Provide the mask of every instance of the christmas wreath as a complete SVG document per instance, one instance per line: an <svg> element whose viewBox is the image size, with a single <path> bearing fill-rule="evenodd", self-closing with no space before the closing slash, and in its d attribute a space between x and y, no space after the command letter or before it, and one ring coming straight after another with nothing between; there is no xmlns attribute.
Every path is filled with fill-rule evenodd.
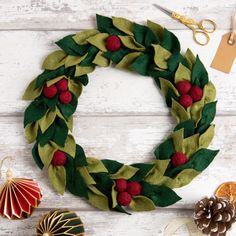
<svg viewBox="0 0 236 236"><path fill-rule="evenodd" d="M26 109L24 115L24 125L27 139L30 143L36 141L32 151L33 158L40 168L47 168L49 178L54 188L62 195L66 188L73 194L86 199L93 205L99 209L126 212L127 206L136 211L145 211L154 210L156 206L164 207L176 203L180 198L172 189L186 185L210 164L218 152L207 148L214 135L214 127L211 123L214 119L216 110L215 91L214 85L208 80L208 74L199 57L195 57L189 49L183 56L180 52L180 43L174 34L154 22L148 21L146 26L134 23L126 19L117 17L109 18L97 14L97 29L86 30L73 35L69 35L55 43L62 49L53 52L47 56L42 65L44 71L34 80L30 83L23 96L24 100L33 100ZM154 153L155 158L147 163L138 163L130 165L126 165L113 160L100 160L95 158L87 157L82 147L76 143L72 135L72 116L76 109L78 100L82 92L82 87L88 84L88 73L92 72L96 66L107 67L113 63L118 68L131 70L145 76L151 76L164 95L168 106L177 121L177 125L167 139L156 147Z"/></svg>

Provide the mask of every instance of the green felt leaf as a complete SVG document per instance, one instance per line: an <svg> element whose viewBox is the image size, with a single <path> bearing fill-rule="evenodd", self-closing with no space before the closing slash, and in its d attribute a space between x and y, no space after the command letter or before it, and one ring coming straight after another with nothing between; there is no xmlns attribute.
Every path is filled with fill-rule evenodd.
<svg viewBox="0 0 236 236"><path fill-rule="evenodd" d="M110 60L106 58L103 56L103 52L99 51L96 55L93 61L91 62L94 64L98 65L102 67L107 67L111 64Z"/></svg>
<svg viewBox="0 0 236 236"><path fill-rule="evenodd" d="M84 180L87 186L89 186L95 184L96 184L96 183L92 177L89 173L86 167L77 167L77 169L80 173Z"/></svg>
<svg viewBox="0 0 236 236"><path fill-rule="evenodd" d="M177 70L175 74L175 84L177 84L179 82L184 80L191 81L191 71L181 63L180 62Z"/></svg>
<svg viewBox="0 0 236 236"><path fill-rule="evenodd" d="M30 103L30 104L26 109L24 115L24 127L25 127L30 123L40 120L45 114L47 112L47 108L43 101L41 100L34 100L34 101Z"/></svg>
<svg viewBox="0 0 236 236"><path fill-rule="evenodd" d="M145 51L145 47L137 42L135 40L133 36L119 36L120 39L123 45L128 48L136 51L141 51L141 52Z"/></svg>
<svg viewBox="0 0 236 236"><path fill-rule="evenodd" d="M109 35L110 34L104 33L99 33L87 39L87 43L88 42L99 49L100 50L104 52L106 52L107 51L106 46L106 40Z"/></svg>
<svg viewBox="0 0 236 236"><path fill-rule="evenodd" d="M36 79L34 80L30 83L26 89L22 98L24 100L33 100L38 97L39 97L43 89L43 87L38 88L34 88L36 87Z"/></svg>
<svg viewBox="0 0 236 236"><path fill-rule="evenodd" d="M66 54L65 52L61 50L56 50L58 51L55 51L48 55L44 61L42 67L42 69L53 70L54 70L60 67L65 64L65 60L67 55Z"/></svg>
<svg viewBox="0 0 236 236"><path fill-rule="evenodd" d="M58 146L63 147L65 146L65 144L68 134L68 127L66 123L63 119L57 118L55 121L55 126L53 136L52 138L53 140Z"/></svg>
<svg viewBox="0 0 236 236"><path fill-rule="evenodd" d="M162 143L155 149L154 153L156 157L156 159L163 160L168 159L172 156L175 151L174 144L173 145L173 141L172 139L168 139L166 140Z"/></svg>
<svg viewBox="0 0 236 236"><path fill-rule="evenodd" d="M56 117L56 113L57 112L53 111L48 110L44 116L38 121L41 131L44 132L49 128L54 121Z"/></svg>
<svg viewBox="0 0 236 236"><path fill-rule="evenodd" d="M142 185L143 186L142 190L142 194L149 198L153 201L156 206L165 207L171 205L175 203L181 199L173 190L165 186L161 186L153 185L144 182Z"/></svg>
<svg viewBox="0 0 236 236"><path fill-rule="evenodd" d="M133 35L133 22L130 21L124 18L120 17L112 17L112 21L113 25L121 31L128 35L134 36Z"/></svg>
<svg viewBox="0 0 236 236"><path fill-rule="evenodd" d="M116 184L114 183L112 187L111 195L112 201L112 208L114 208L118 205L117 201L117 197L118 193L115 189Z"/></svg>
<svg viewBox="0 0 236 236"><path fill-rule="evenodd" d="M76 149L76 144L73 136L72 135L68 135L66 141L65 140L65 145L64 147L60 147L61 150L67 153L72 157L75 157Z"/></svg>
<svg viewBox="0 0 236 236"><path fill-rule="evenodd" d="M215 100L216 96L216 91L215 87L211 81L209 81L204 87L203 92L204 102L206 103L213 102Z"/></svg>
<svg viewBox="0 0 236 236"><path fill-rule="evenodd" d="M141 55L135 59L135 61L128 67L130 68L138 73L142 75L148 75L148 72L150 60L150 55L148 54L143 54Z"/></svg>
<svg viewBox="0 0 236 236"><path fill-rule="evenodd" d="M182 148L183 152L184 153L189 157L197 151L199 147L199 134L194 134L196 135L193 135L189 137L184 139L183 142Z"/></svg>
<svg viewBox="0 0 236 236"><path fill-rule="evenodd" d="M102 162L103 163L110 174L115 174L123 165L123 164L118 162L114 160L104 159L106 160L101 160Z"/></svg>
<svg viewBox="0 0 236 236"><path fill-rule="evenodd" d="M89 188L88 193L89 200L88 200L91 204L99 209L104 210L109 210L109 207L108 198L102 193L94 186L91 185L87 187Z"/></svg>
<svg viewBox="0 0 236 236"><path fill-rule="evenodd" d="M98 53L99 52L100 52L98 48L92 45L90 45L87 51L87 55L83 61L81 61L80 66L84 67L88 67L93 66L95 65L92 63Z"/></svg>
<svg viewBox="0 0 236 236"><path fill-rule="evenodd" d="M208 74L204 66L200 60L198 56L197 57L195 63L193 66L191 79L192 83L192 84L197 85L203 88L208 82Z"/></svg>
<svg viewBox="0 0 236 236"><path fill-rule="evenodd" d="M111 60L112 62L117 64L118 63L122 60L124 56L131 52L131 50L130 49L123 46L120 49L114 52L108 51L104 53L104 57L106 57L106 58Z"/></svg>
<svg viewBox="0 0 236 236"><path fill-rule="evenodd" d="M48 87L56 83L62 79L66 79L68 78L64 75L60 75L62 76L59 76L55 78L51 79L46 82L46 84Z"/></svg>
<svg viewBox="0 0 236 236"><path fill-rule="evenodd" d="M147 23L148 27L154 32L157 37L158 35L158 37L161 41L163 38L163 30L164 30L162 26L158 24L148 20Z"/></svg>
<svg viewBox="0 0 236 236"><path fill-rule="evenodd" d="M38 133L38 126L39 128L38 122L34 122L29 124L25 127L25 135L28 142L29 143L31 143L35 141L37 137Z"/></svg>
<svg viewBox="0 0 236 236"><path fill-rule="evenodd" d="M139 52L133 52L131 53L130 53L124 56L122 60L115 66L118 68L127 68L143 53Z"/></svg>
<svg viewBox="0 0 236 236"><path fill-rule="evenodd" d="M35 162L40 169L43 169L44 165L42 162L38 152L38 145L37 141L34 145L33 149L32 150L32 155Z"/></svg>
<svg viewBox="0 0 236 236"><path fill-rule="evenodd" d="M163 39L161 43L162 48L163 47L170 52L175 53L180 51L180 44L178 38L171 32L164 28L163 33Z"/></svg>
<svg viewBox="0 0 236 236"><path fill-rule="evenodd" d="M87 168L90 174L91 173L107 172L105 173L109 172L108 171L101 161L95 158L89 157L87 157L87 161L88 165Z"/></svg>
<svg viewBox="0 0 236 236"><path fill-rule="evenodd" d="M50 142L48 143L42 147L41 145L38 145L38 152L42 162L46 167L50 167L49 166L52 160L54 153L57 149L57 146L52 142Z"/></svg>
<svg viewBox="0 0 236 236"><path fill-rule="evenodd" d="M160 80L160 84L161 90L165 96L167 95L168 91L168 90L172 90L176 96L179 96L179 92L178 91L175 87L169 80L161 78L159 78Z"/></svg>
<svg viewBox="0 0 236 236"><path fill-rule="evenodd" d="M48 169L48 174L50 181L52 184L54 188L58 193L63 195L65 191L66 183L66 172L64 167L62 166L56 166L50 165Z"/></svg>
<svg viewBox="0 0 236 236"><path fill-rule="evenodd" d="M178 100L178 96L176 94L172 89L168 89L167 91L166 98L165 96L167 106L170 107L172 106L172 100L178 101L176 100Z"/></svg>
<svg viewBox="0 0 236 236"><path fill-rule="evenodd" d="M145 176L149 173L154 166L156 164L148 164L142 163L138 163L136 164L132 164L132 166L138 169L139 169L132 178L128 180L130 181L139 181L143 180Z"/></svg>
<svg viewBox="0 0 236 236"><path fill-rule="evenodd" d="M168 138L172 138L174 146L176 152L182 152L183 150L183 140L184 138L183 129L181 129L176 131L170 134Z"/></svg>
<svg viewBox="0 0 236 236"><path fill-rule="evenodd" d="M179 65L179 63L180 63L186 67L189 68L188 66L188 62L187 61L180 52L174 52L176 53L172 54L168 61L168 70L173 71L171 72L175 72L177 69Z"/></svg>
<svg viewBox="0 0 236 236"><path fill-rule="evenodd" d="M129 206L130 206L131 209L135 211L151 211L156 209L156 208L152 200L147 197L143 196L134 196L132 199L132 200Z"/></svg>
<svg viewBox="0 0 236 236"><path fill-rule="evenodd" d="M37 138L37 140L42 147L46 144L51 140L53 139L53 136L55 132L55 123L54 123L43 133L39 130Z"/></svg>
<svg viewBox="0 0 236 236"><path fill-rule="evenodd" d="M78 33L72 37L73 39L76 43L81 45L89 43L87 41L87 39L99 33L99 31L95 29L88 29L90 30L85 30Z"/></svg>
<svg viewBox="0 0 236 236"><path fill-rule="evenodd" d="M86 58L87 54L87 53L82 56L79 55L77 56L68 55L66 58L65 63L65 68L67 68L75 65L79 65L80 61L81 62Z"/></svg>
<svg viewBox="0 0 236 236"><path fill-rule="evenodd" d="M87 85L89 81L88 82L88 78L87 74L77 77L74 78L74 79L77 83L77 81L80 82L85 86Z"/></svg>
<svg viewBox="0 0 236 236"><path fill-rule="evenodd" d="M75 76L81 76L92 72L92 70L93 72L95 68L92 66L82 66L84 67L80 66L77 65L76 68Z"/></svg>
<svg viewBox="0 0 236 236"><path fill-rule="evenodd" d="M163 47L159 45L152 45L154 49L154 61L157 66L162 69L166 69L168 68L167 64L167 60L170 58L171 54L170 52Z"/></svg>
<svg viewBox="0 0 236 236"><path fill-rule="evenodd" d="M133 29L134 37L137 42L141 44L144 44L145 38L146 33L148 28L146 26L135 23L133 25Z"/></svg>
<svg viewBox="0 0 236 236"><path fill-rule="evenodd" d="M190 119L185 121L181 123L180 123L175 127L174 131L181 130L179 129L184 129L184 138L188 137L194 134L195 129L194 122L192 119Z"/></svg>
<svg viewBox="0 0 236 236"><path fill-rule="evenodd" d="M126 179L130 179L131 177L135 175L135 173L139 170L136 168L131 166L125 165L123 165L116 173L112 174L110 174L110 177L113 179L119 179L121 178Z"/></svg>
<svg viewBox="0 0 236 236"><path fill-rule="evenodd" d="M196 58L190 49L188 48L185 54L185 57L188 63L190 69L192 69L192 68L196 61Z"/></svg>
<svg viewBox="0 0 236 236"><path fill-rule="evenodd" d="M68 86L69 90L70 91L74 94L75 94L76 97L79 98L82 92L83 88L82 89L82 84L79 82L77 83L72 80L69 80Z"/></svg>
<svg viewBox="0 0 236 236"><path fill-rule="evenodd" d="M202 134L201 135L199 139L199 144L200 148L207 148L210 144L213 138L215 133L214 130L215 132L215 127L214 125L210 125L208 129Z"/></svg>
<svg viewBox="0 0 236 236"><path fill-rule="evenodd" d="M185 121L189 119L190 119L190 115L188 111L186 111L186 109L176 101L173 98L172 101L172 107L171 112L172 114L176 119L178 123Z"/></svg>
<svg viewBox="0 0 236 236"><path fill-rule="evenodd" d="M77 144L76 147L76 155L75 153L76 159L75 157L76 166L81 166L79 167L83 166L87 166L87 161L86 156L83 149L80 145Z"/></svg>

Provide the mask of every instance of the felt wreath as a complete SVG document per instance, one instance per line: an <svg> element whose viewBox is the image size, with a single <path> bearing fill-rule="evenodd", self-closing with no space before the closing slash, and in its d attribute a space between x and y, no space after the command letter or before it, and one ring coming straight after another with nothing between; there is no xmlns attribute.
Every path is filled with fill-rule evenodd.
<svg viewBox="0 0 236 236"><path fill-rule="evenodd" d="M212 162L218 151L207 149L214 135L214 127L211 123L214 119L216 110L215 91L214 85L208 80L208 74L199 57L195 57L189 49L183 56L180 52L180 43L174 34L154 22L148 21L146 26L134 23L126 19L114 17L110 18L97 15L97 29L86 30L73 35L69 35L55 43L62 49L53 52L47 56L43 63L44 72L30 83L23 97L26 100L33 100L24 112L24 125L27 139L30 143L36 141L32 151L33 158L40 168L47 168L49 178L54 188L62 195L66 188L73 194L86 199L97 208L125 212L127 206L136 211L145 211L154 210L156 206L164 207L176 203L180 198L172 189L186 185ZM152 77L165 96L167 106L170 107L171 113L177 120L177 125L167 139L156 147L154 153L155 158L147 163L141 163L126 165L113 160L101 160L86 156L82 147L76 143L72 135L72 116L76 109L78 99L82 92L82 87L88 84L88 73L92 72L96 66L109 67L113 62L117 68L132 70L142 75Z"/></svg>

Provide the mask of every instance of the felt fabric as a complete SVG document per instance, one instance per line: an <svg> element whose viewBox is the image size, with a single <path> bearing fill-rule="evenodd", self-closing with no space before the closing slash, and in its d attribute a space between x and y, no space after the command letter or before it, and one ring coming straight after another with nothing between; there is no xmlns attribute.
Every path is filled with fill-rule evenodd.
<svg viewBox="0 0 236 236"><path fill-rule="evenodd" d="M215 98L216 94L214 85L209 81L207 72L199 57L195 57L189 48L183 56L180 51L180 43L174 34L154 22L148 21L147 26L134 23L124 18L116 17L109 18L97 14L97 29L86 30L75 34L69 35L56 42L60 49L48 55L43 63L43 72L28 85L23 98L27 100L33 100L25 111L24 122L26 137L29 142L37 141L32 150L32 155L39 168L48 168L49 177L55 189L62 194L66 188L75 195L87 199L91 204L100 209L116 211L129 214L118 200L119 196L115 186L115 181L119 179L125 179L128 183L136 181L138 186L142 186L142 191L137 196L133 196L129 208L138 211L146 211L155 209L155 206L167 206L173 204L180 199L171 189L186 185L212 162L218 151L207 149L214 135L214 126L212 122L215 116L216 108ZM155 160L147 163L140 163L125 165L114 160L99 160L93 157L87 157L82 147L75 143L73 136L69 132L73 127L73 114L77 108L78 100L84 88L89 82L87 74L95 70L96 66L108 67L113 63L118 68L130 70L142 75L152 77L165 97L166 103L177 122L173 132L154 149ZM175 85L184 79L194 85L198 86L204 91L201 100L195 99L191 106L185 108L180 94ZM61 102L62 90L58 89L54 97L49 97L42 93L43 88L56 84L63 79L66 84L65 91L71 94L72 100L67 104ZM53 154L58 150L66 153L66 162L64 166L56 167L51 165ZM112 37L119 38L121 45L116 51L107 51L107 39ZM187 162L177 166L173 166L172 158L177 152L181 152L188 157ZM194 98L196 94L192 91L190 95Z"/></svg>

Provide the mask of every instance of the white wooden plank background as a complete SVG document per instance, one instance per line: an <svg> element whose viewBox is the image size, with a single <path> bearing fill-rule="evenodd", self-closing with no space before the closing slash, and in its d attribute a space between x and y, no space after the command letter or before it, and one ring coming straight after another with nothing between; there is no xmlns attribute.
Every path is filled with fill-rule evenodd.
<svg viewBox="0 0 236 236"><path fill-rule="evenodd" d="M236 6L236 0L215 1L211 0L206 1L172 0L147 1L135 0L102 0L98 1L92 0L0 0L0 78L1 82L0 103L0 159L6 155L14 155L13 171L17 177L27 177L36 179L41 185L44 195L40 208L36 210L31 218L21 221L11 221L0 218L0 235L29 236L35 234L35 226L41 215L46 213L50 208L66 207L76 211L81 217L85 225L87 235L104 236L132 235L149 236L163 235L163 230L170 220L179 216L191 216L194 203L203 196L210 196L218 185L224 181L235 180L236 167L234 163L236 148L235 140L236 134L236 65L232 68L232 72L228 75L214 70L209 67L222 35L228 31L230 26L230 18ZM208 69L210 77L217 88L218 105L217 109L216 126L216 135L211 147L222 150L210 167L189 185L176 191L184 198L180 202L168 208L162 209L147 213L134 213L130 216L107 212L102 212L95 209L82 200L67 193L62 197L57 195L52 189L45 173L40 171L33 162L31 155L31 146L25 142L22 116L27 103L20 99L27 84L40 73L40 66L47 53L56 48L53 42L68 34L73 33L82 29L95 27L95 13L107 15L123 16L140 23L144 23L147 18L157 22L170 29L179 37L183 51L190 47L194 52L199 54ZM98 69L90 75L90 84L85 88L76 113L74 132L76 139L85 148L87 155L102 158L109 158L128 163L148 161L152 158L152 152L156 144L160 143L174 127L175 123L164 104L164 100L151 79L114 69ZM210 44L205 47L197 46L192 39L192 33L182 25L170 19L151 5L155 2L200 20L205 17L216 20L219 27L216 33L212 35ZM181 228L176 235L187 235L185 230Z"/></svg>

